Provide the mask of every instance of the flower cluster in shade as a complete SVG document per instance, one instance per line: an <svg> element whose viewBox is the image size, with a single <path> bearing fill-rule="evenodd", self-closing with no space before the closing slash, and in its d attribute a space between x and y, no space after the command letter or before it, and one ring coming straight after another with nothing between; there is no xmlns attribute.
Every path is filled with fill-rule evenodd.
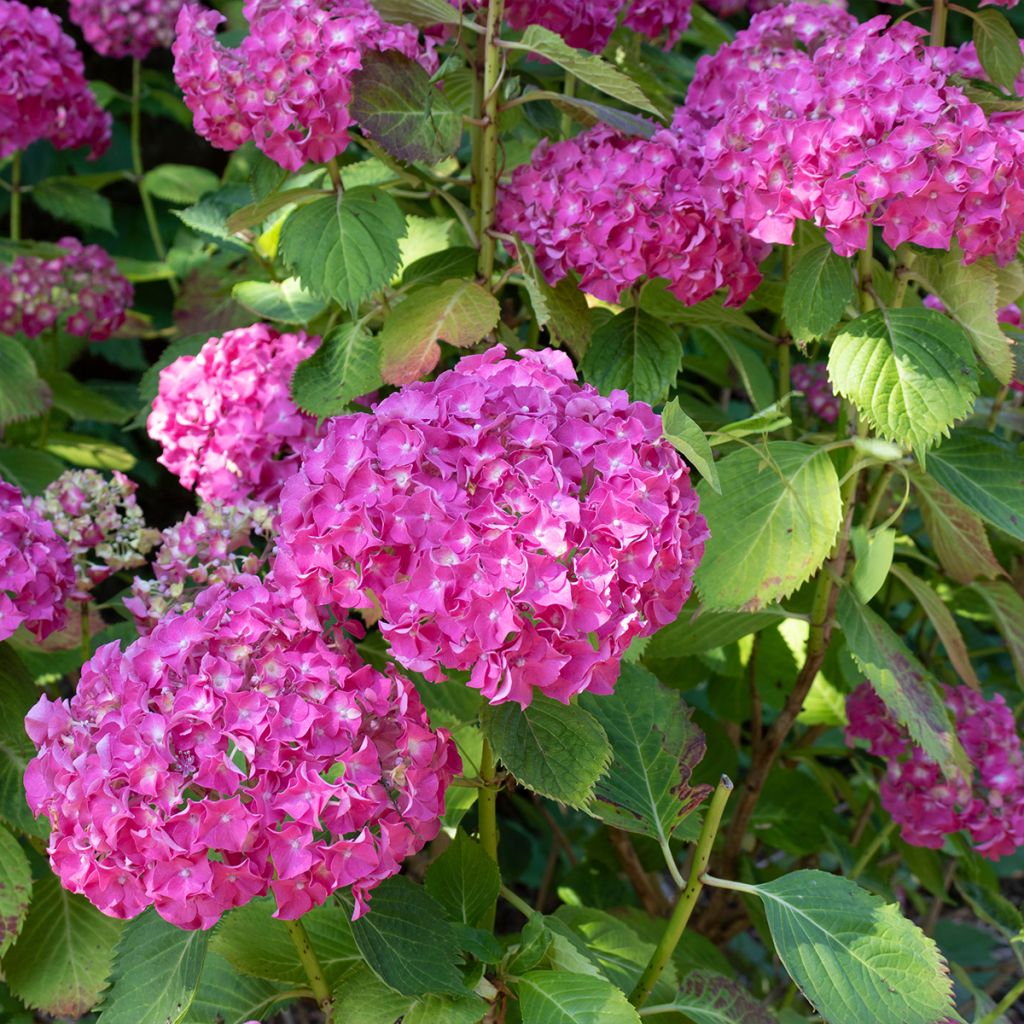
<svg viewBox="0 0 1024 1024"><path fill-rule="evenodd" d="M160 536L160 543L151 564L153 578L137 577L133 580L130 597L124 598L124 605L132 615L140 634L148 633L171 612L189 610L203 589L215 583L227 583L239 576L256 574L264 567L264 553L255 550L254 535L268 537L273 513L269 506L247 503L232 505L203 503L197 512L187 514L182 521L164 530Z"/></svg>
<svg viewBox="0 0 1024 1024"><path fill-rule="evenodd" d="M371 413L337 417L283 489L274 573L283 589L294 595L302 620L313 626L325 608L342 619L347 609L379 608L380 627L397 662L434 680L444 679L442 669L470 670L469 683L492 702L529 703L535 690L564 702L583 690L608 694L617 678L621 656L633 637L647 635L676 618L689 593L707 531L686 466L662 436L660 419L643 403L631 403L621 390L603 398L593 387L578 384L569 357L554 351L524 351L514 361L499 346L463 360L432 382L412 384L379 403Z"/></svg>
<svg viewBox="0 0 1024 1024"><path fill-rule="evenodd" d="M794 365L791 372L791 383L794 388L803 392L806 405L811 413L826 424L834 424L838 418L841 402L833 391L828 378L827 364L823 362L803 363Z"/></svg>
<svg viewBox="0 0 1024 1024"><path fill-rule="evenodd" d="M318 436L317 421L296 408L289 391L291 376L298 363L313 353L321 339L301 333L282 333L261 323L209 339L196 356L182 356L160 371L158 393L147 421L148 434L163 447L159 461L205 501L235 503L248 499L265 503L274 501L283 481L295 472L299 451Z"/></svg>
<svg viewBox="0 0 1024 1024"><path fill-rule="evenodd" d="M75 563L77 590L84 595L116 572L141 566L159 538L158 531L148 528L136 498L137 484L118 471L114 471L110 480L94 469L68 470L47 487L38 504L38 508L68 545Z"/></svg>
<svg viewBox="0 0 1024 1024"><path fill-rule="evenodd" d="M865 247L870 225L879 225L884 240L893 247L909 242L946 251L957 241L967 263L989 254L1004 263L1014 257L1024 226L1024 114L989 116L947 79L954 64L954 50L925 46L926 30L904 21L890 26L883 16L860 25L838 10L793 5L756 15L747 31L700 66L687 105L692 114L713 122L705 144L705 173L736 198L731 211L757 239L790 245L796 220L807 220L819 225L838 254L848 256ZM827 19L830 24L847 19L846 29L821 34L811 43L785 50L777 44L779 19ZM718 102L722 90L735 96L731 103Z"/></svg>
<svg viewBox="0 0 1024 1024"><path fill-rule="evenodd" d="M795 2L807 3L807 0L707 0L702 6L720 18L726 18L736 14L742 10L754 14L776 7L786 6ZM831 6L846 10L847 6L846 0L817 0L821 6Z"/></svg>
<svg viewBox="0 0 1024 1024"><path fill-rule="evenodd" d="M645 278L665 277L671 292L687 305L702 301L724 286L729 288L728 304L742 304L761 280L757 267L769 247L756 241L727 214L727 199L716 182L710 188L700 174L702 129L684 117L670 129L659 130L649 139L627 136L605 126L594 127L572 139L550 144L544 140L535 150L529 163L517 168L499 196L498 221L501 231L519 236L535 250L537 265L549 282L555 283L572 270L580 274L582 289L604 300L617 303L623 290Z"/></svg>
<svg viewBox="0 0 1024 1024"><path fill-rule="evenodd" d="M0 481L0 641L7 639L23 624L41 640L67 624L67 603L74 593L75 575L71 552L31 498L26 500L17 487Z"/></svg>
<svg viewBox="0 0 1024 1024"><path fill-rule="evenodd" d="M317 632L304 631L270 588L253 577L238 577L230 587L218 583L204 591L191 611L168 618L122 652L116 644L103 645L83 668L78 690L69 702L42 697L26 718L26 729L39 752L26 769L25 789L32 812L50 819L49 861L62 883L113 917L133 917L149 906L174 925L187 929L212 927L224 912L272 891L280 918L296 919L339 888L352 886L357 915L365 910L371 889L437 834L446 788L460 761L445 733L434 732L409 681L359 663L353 651L329 646Z"/></svg>
<svg viewBox="0 0 1024 1024"><path fill-rule="evenodd" d="M0 332L10 334L20 332L32 339L58 325L72 335L95 341L107 340L124 323L126 312L133 300L133 287L118 270L112 258L98 245L84 245L73 237L63 237L57 244L63 251L62 255L50 257L18 256L9 264L0 266Z"/></svg>
<svg viewBox="0 0 1024 1024"><path fill-rule="evenodd" d="M353 119L349 111L353 74L362 67L362 55L369 51L395 51L433 67L437 59L420 44L418 32L410 25L398 26L384 21L368 0L248 0L243 10L250 23L250 32L237 48L226 47L216 39L216 27L225 20L221 13L187 2L178 16L174 74L194 119L195 130L219 149L233 150L250 140L268 157L291 171L298 171L307 161L326 162L340 154L347 146Z"/></svg>
<svg viewBox="0 0 1024 1024"><path fill-rule="evenodd" d="M80 27L87 42L101 55L118 58L129 56L142 61L154 48L169 48L174 39L176 20L184 0L70 0L69 15L71 20Z"/></svg>
<svg viewBox="0 0 1024 1024"><path fill-rule="evenodd" d="M938 849L947 835L966 830L979 853L993 860L1008 856L1024 845L1024 757L1013 714L1000 694L988 699L967 686L945 687L946 701L953 714L957 736L973 768L972 779L945 776L939 765L912 742L906 730L896 722L870 684L864 683L847 698L847 742L867 741L869 752L886 760L886 772L880 783L881 804L900 827L903 840L914 845Z"/></svg>
<svg viewBox="0 0 1024 1024"><path fill-rule="evenodd" d="M45 8L28 6L15 0L0 0L0 160L42 139L48 139L57 150L88 145L92 157L99 156L110 145L112 119L100 106L85 80L83 60L73 41L62 29L60 19Z"/></svg>

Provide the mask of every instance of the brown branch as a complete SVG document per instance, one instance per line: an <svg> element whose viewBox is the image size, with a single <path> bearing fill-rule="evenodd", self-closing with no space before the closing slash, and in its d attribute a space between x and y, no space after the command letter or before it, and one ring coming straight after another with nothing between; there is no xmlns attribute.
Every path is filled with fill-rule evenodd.
<svg viewBox="0 0 1024 1024"><path fill-rule="evenodd" d="M653 916L664 917L668 915L670 908L669 901L656 882L644 868L628 834L618 829L609 826L607 830L613 848L626 875L637 894L645 911Z"/></svg>

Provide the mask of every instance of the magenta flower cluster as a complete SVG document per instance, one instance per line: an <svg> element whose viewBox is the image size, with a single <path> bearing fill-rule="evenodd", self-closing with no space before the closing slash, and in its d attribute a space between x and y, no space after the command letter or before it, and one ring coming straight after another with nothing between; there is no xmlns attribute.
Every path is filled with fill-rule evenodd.
<svg viewBox="0 0 1024 1024"><path fill-rule="evenodd" d="M804 393L804 400L809 411L825 424L833 424L837 421L842 401L833 392L828 376L827 365L824 361L815 363L802 363L794 365L791 372L791 383L794 388Z"/></svg>
<svg viewBox="0 0 1024 1024"><path fill-rule="evenodd" d="M67 602L74 593L75 574L70 550L31 499L26 501L17 487L0 481L0 641L7 639L23 624L40 640L65 626L67 621Z"/></svg>
<svg viewBox="0 0 1024 1024"><path fill-rule="evenodd" d="M524 351L512 361L498 345L482 355L467 357L432 382L412 384L378 404L372 413L334 418L320 444L305 455L300 469L284 486L274 573L283 589L294 595L302 620L315 629L324 606L342 618L347 609L379 607L382 632L398 662L432 680L443 679L442 668L470 671L469 683L491 701L529 704L535 689L563 702L582 691L611 693L623 652L634 637L647 635L675 619L687 597L707 532L686 466L662 436L661 422L648 406L630 402L622 390L603 397L591 387L578 385L568 356L554 351Z"/></svg>
<svg viewBox="0 0 1024 1024"><path fill-rule="evenodd" d="M225 20L221 13L187 2L178 16L174 74L194 118L195 130L219 149L233 150L250 140L271 159L291 171L298 171L307 161L326 162L340 154L348 145L353 73L361 69L364 51L394 51L432 63L413 27L385 23L368 0L249 0L244 9L251 31L236 50L223 46L215 37L216 27Z"/></svg>
<svg viewBox="0 0 1024 1024"><path fill-rule="evenodd" d="M50 819L49 861L67 889L84 895L108 916L133 917L150 905L174 926L209 929L224 912L272 891L280 918L297 918L341 887L352 886L358 915L365 910L369 891L437 834L445 790L460 762L445 732L432 732L413 686L397 674L383 674L300 627L273 591L254 577L239 577L230 588L219 584L204 590L191 612L169 618L121 652L116 644L103 645L83 668L78 690L69 702L40 698L25 725L39 752L26 771L26 791L32 811Z"/></svg>
<svg viewBox="0 0 1024 1024"><path fill-rule="evenodd" d="M924 46L925 30L905 22L890 25L884 17L833 34L814 50L793 50L783 58L755 45L763 23L775 29L776 12L755 16L744 40L735 42L704 67L704 75L719 74L732 53L769 67L749 74L720 122L710 129L705 148L707 174L736 197L733 212L757 239L790 245L796 220L809 220L820 226L839 255L849 256L866 246L870 224L877 224L890 247L910 242L929 248L948 249L955 238L969 263L988 254L1005 263L1014 257L1024 226L1024 138L1021 115L990 117L948 80L955 51ZM783 9L783 15L801 16L795 6ZM812 8L820 18L826 8Z"/></svg>
<svg viewBox="0 0 1024 1024"><path fill-rule="evenodd" d="M27 6L17 0L0 0L0 160L41 139L48 139L57 150L88 145L92 157L100 156L110 144L112 119L99 105L85 80L83 61L72 39L62 31L60 19L44 8Z"/></svg>
<svg viewBox="0 0 1024 1024"><path fill-rule="evenodd" d="M870 684L864 683L847 698L847 742L866 741L870 752L886 760L886 772L880 783L881 804L900 827L903 840L914 845L939 849L948 835L966 830L979 853L994 860L1011 854L1024 845L1024 756L1012 711L1000 694L988 700L968 686L944 687L947 703L953 713L958 738L973 767L973 779L947 779L939 765L912 743L906 730L895 721Z"/></svg>
<svg viewBox="0 0 1024 1024"><path fill-rule="evenodd" d="M535 150L529 163L516 169L509 184L500 193L498 220L501 231L516 234L535 249L537 264L549 282L555 283L573 269L580 274L582 289L606 301L618 302L622 291L645 278L665 277L673 294L688 306L710 297L718 288L729 287L729 305L742 304L761 280L757 265L769 249L753 239L728 215L726 199L716 182L709 188L700 174L702 130L684 117L670 130L660 130L650 139L625 136L605 126L597 126L572 139L550 145L545 139Z"/></svg>
<svg viewBox="0 0 1024 1024"><path fill-rule="evenodd" d="M290 379L297 364L314 352L321 339L301 333L282 333L261 323L209 339L196 356L182 356L161 371L157 396L147 422L148 433L164 449L158 460L205 501L235 503L248 499L273 503L283 481L295 472L299 451L318 436L316 419L297 410L289 392Z"/></svg>
<svg viewBox="0 0 1024 1024"><path fill-rule="evenodd" d="M31 339L60 324L69 334L95 341L107 340L124 323L126 312L133 300L133 288L118 270L112 258L98 245L84 245L73 237L63 237L57 244L65 253L55 257L18 256L8 265L0 265L0 332L9 334L21 332Z"/></svg>
<svg viewBox="0 0 1024 1024"><path fill-rule="evenodd" d="M153 48L168 48L174 40L176 19L185 0L70 0L69 16L72 21L80 27L87 42L101 55L117 58L130 57L143 60Z"/></svg>

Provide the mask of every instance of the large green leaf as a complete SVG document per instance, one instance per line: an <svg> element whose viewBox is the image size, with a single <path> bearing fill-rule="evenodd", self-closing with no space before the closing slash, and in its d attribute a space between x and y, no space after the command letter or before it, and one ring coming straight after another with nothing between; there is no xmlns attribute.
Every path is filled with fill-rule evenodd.
<svg viewBox="0 0 1024 1024"><path fill-rule="evenodd" d="M47 387L38 376L35 364L25 347L13 338L0 336L0 428L44 413L49 405Z"/></svg>
<svg viewBox="0 0 1024 1024"><path fill-rule="evenodd" d="M439 341L443 340L458 348L466 348L478 342L496 327L500 313L498 302L489 291L473 281L451 280L438 285L423 287L412 292L390 313L378 338L381 352L381 370L384 380L392 384L401 385L420 379L434 369L440 357Z"/></svg>
<svg viewBox="0 0 1024 1024"><path fill-rule="evenodd" d="M739 609L753 612L790 595L819 569L829 553L839 532L842 505L838 477L829 456L818 448L795 442L769 442L761 449L744 448L717 462L722 492L717 495L705 481L698 485L702 511L711 533L695 578L702 602L708 609Z"/></svg>
<svg viewBox="0 0 1024 1024"><path fill-rule="evenodd" d="M331 329L315 352L296 367L291 382L292 397L299 408L313 415L325 418L342 414L355 398L371 393L382 385L379 364L379 346L376 338L358 322L350 322Z"/></svg>
<svg viewBox="0 0 1024 1024"><path fill-rule="evenodd" d="M595 784L610 764L611 750L607 736L595 717L578 704L564 704L538 694L526 709L513 702L485 706L481 716L482 726L497 756L522 785L542 795L577 808L585 808L593 797Z"/></svg>
<svg viewBox="0 0 1024 1024"><path fill-rule="evenodd" d="M123 424L131 415L131 410L120 405L106 396L82 383L66 371L56 371L46 375L45 380L51 391L54 407L64 412L74 420L88 420L104 423Z"/></svg>
<svg viewBox="0 0 1024 1024"><path fill-rule="evenodd" d="M683 411L677 399L673 399L665 407L662 413L663 435L693 466L716 492L721 494L721 485L710 445L702 428Z"/></svg>
<svg viewBox="0 0 1024 1024"><path fill-rule="evenodd" d="M108 232L114 231L111 201L97 191L83 186L71 178L52 178L43 181L34 186L29 194L33 202L57 220L72 223L86 230L98 229Z"/></svg>
<svg viewBox="0 0 1024 1024"><path fill-rule="evenodd" d="M584 695L580 702L600 722L612 746L612 760L608 772L598 780L589 812L617 828L650 836L667 849L669 840L708 793L708 787L692 785L692 774L707 749L702 731L692 722L691 713L676 693L662 686L655 677L638 665L624 664L614 693L609 696Z"/></svg>
<svg viewBox="0 0 1024 1024"><path fill-rule="evenodd" d="M595 330L581 365L583 377L605 395L616 389L624 389L633 400L655 404L663 400L676 381L682 355L681 342L675 330L639 308L630 308L610 319Z"/></svg>
<svg viewBox="0 0 1024 1024"><path fill-rule="evenodd" d="M979 61L990 80L1012 94L1016 94L1016 80L1024 69L1024 58L1017 33L1005 15L993 8L989 7L967 12L974 21L973 38Z"/></svg>
<svg viewBox="0 0 1024 1024"><path fill-rule="evenodd" d="M462 995L465 991L462 976L455 965L459 954L458 941L439 904L422 888L402 875L387 880L374 890L369 912L352 923L352 931L358 947L366 961L382 981L404 995L417 996L429 993Z"/></svg>
<svg viewBox="0 0 1024 1024"><path fill-rule="evenodd" d="M84 898L65 891L55 876L48 874L36 882L30 909L18 940L3 958L2 967L8 986L28 1007L59 1017L79 1018L95 1006L110 974L114 951L123 923L103 915Z"/></svg>
<svg viewBox="0 0 1024 1024"><path fill-rule="evenodd" d="M430 865L425 880L427 890L444 908L452 920L474 926L493 905L498 896L501 883L498 867L482 848L463 831L458 830L450 847Z"/></svg>
<svg viewBox="0 0 1024 1024"><path fill-rule="evenodd" d="M936 682L884 620L869 608L859 602L850 589L842 588L837 605L837 620L851 655L896 719L907 728L914 741L947 773L970 776L970 766L952 727Z"/></svg>
<svg viewBox="0 0 1024 1024"><path fill-rule="evenodd" d="M489 1006L475 994L452 996L430 994L417 998L401 994L386 985L363 963L349 970L333 989L335 1018L341 1024L393 1024L399 1018L406 1024L474 1024L481 1019Z"/></svg>
<svg viewBox="0 0 1024 1024"><path fill-rule="evenodd" d="M830 244L824 243L807 250L796 261L786 286L783 307L783 314L788 328L794 338L804 340L820 337L828 332L842 317L847 305L853 298L853 280L849 261L837 255Z"/></svg>
<svg viewBox="0 0 1024 1024"><path fill-rule="evenodd" d="M974 583L971 588L983 598L992 613L997 627L1005 641L1013 662L1019 683L1024 688L1024 599L1010 584L1000 581Z"/></svg>
<svg viewBox="0 0 1024 1024"><path fill-rule="evenodd" d="M107 440L82 434L62 432L52 432L45 445L45 450L76 466L129 472L136 464L136 457L125 448Z"/></svg>
<svg viewBox="0 0 1024 1024"><path fill-rule="evenodd" d="M702 610L694 618L694 610L689 605L673 623L658 631L651 639L644 656L654 661L686 657L716 648L726 646L746 636L780 622L781 613L774 611L750 613L710 612Z"/></svg>
<svg viewBox="0 0 1024 1024"><path fill-rule="evenodd" d="M220 182L218 176L207 168L185 164L164 164L150 170L144 175L143 184L149 194L170 203L186 205L197 203L205 195L218 189Z"/></svg>
<svg viewBox="0 0 1024 1024"><path fill-rule="evenodd" d="M639 1024L640 1018L635 1008L629 1004L624 994L604 978L585 974L572 974L559 971L531 971L521 978L516 986L519 997L523 1024Z"/></svg>
<svg viewBox="0 0 1024 1024"><path fill-rule="evenodd" d="M524 280L536 320L539 325L547 328L552 338L563 344L578 358L583 358L590 344L592 333L592 321L589 307L574 275L569 273L554 286L548 283L537 266L533 248L516 236L516 248L522 268Z"/></svg>
<svg viewBox="0 0 1024 1024"><path fill-rule="evenodd" d="M326 296L353 310L364 300L386 285L400 265L399 239L406 234L405 217L398 205L388 194L374 187L359 187L303 205L288 217L282 229L280 243L282 255L286 263L310 291Z"/></svg>
<svg viewBox="0 0 1024 1024"><path fill-rule="evenodd" d="M733 978L700 969L687 975L674 999L669 1003L648 1007L652 1011L656 1009L682 1013L694 1024L775 1024L775 1018L769 1010L746 991Z"/></svg>
<svg viewBox="0 0 1024 1024"><path fill-rule="evenodd" d="M668 281L660 278L644 284L640 296L640 306L655 317L671 325L683 325L689 327L703 327L734 328L757 334L765 333L749 315L734 307L723 306L723 296L715 295L691 306L685 305L668 290Z"/></svg>
<svg viewBox="0 0 1024 1024"><path fill-rule="evenodd" d="M831 346L828 363L829 375L835 392L851 400L873 429L887 439L925 450L947 433L954 422L969 413L978 390L977 366L969 337L960 325L937 311L924 308L899 308L871 311L844 327Z"/></svg>
<svg viewBox="0 0 1024 1024"><path fill-rule="evenodd" d="M104 995L100 1024L176 1024L185 1019L198 989L207 952L209 933L204 931L185 931L169 924L150 909L124 926L116 951L111 978L111 987Z"/></svg>
<svg viewBox="0 0 1024 1024"><path fill-rule="evenodd" d="M305 290L297 278L289 278L280 282L243 281L233 286L232 296L236 301L266 320L293 325L304 325L322 313L326 307L324 301Z"/></svg>
<svg viewBox="0 0 1024 1024"><path fill-rule="evenodd" d="M419 161L434 165L452 154L458 148L462 132L462 119L443 92L433 85L427 72L414 60L394 50L380 51L369 49L361 54L361 67L352 76L351 114L365 134L376 140L390 154L404 161Z"/></svg>
<svg viewBox="0 0 1024 1024"><path fill-rule="evenodd" d="M44 817L38 820L33 817L25 800L24 776L27 765L36 753L35 747L25 732L24 721L26 714L39 699L40 694L34 685L32 677L16 654L10 643L0 643L0 818L16 830L45 838L49 831Z"/></svg>
<svg viewBox="0 0 1024 1024"><path fill-rule="evenodd" d="M308 981L301 986L286 986L273 982L238 974L228 962L211 949L206 958L198 991L183 1024L244 1024L249 1021L267 1019L274 1010L305 995Z"/></svg>
<svg viewBox="0 0 1024 1024"><path fill-rule="evenodd" d="M458 25L462 19L459 11L445 0L374 0L374 6L385 20L398 24L409 23L420 26L431 26L441 24Z"/></svg>
<svg viewBox="0 0 1024 1024"><path fill-rule="evenodd" d="M761 897L777 954L810 1003L829 1024L864 1024L869 1021L932 1024L945 1020L958 1020L952 1001L952 985L938 948L918 927L902 916L896 904L888 904L846 879L820 871L801 870L752 888Z"/></svg>
<svg viewBox="0 0 1024 1024"><path fill-rule="evenodd" d="M32 872L27 858L16 838L0 826L0 957L13 944L20 931L27 912L32 891Z"/></svg>
<svg viewBox="0 0 1024 1024"><path fill-rule="evenodd" d="M1017 445L980 430L962 429L928 457L928 471L943 487L989 522L1019 540L1024 540L1024 460Z"/></svg>

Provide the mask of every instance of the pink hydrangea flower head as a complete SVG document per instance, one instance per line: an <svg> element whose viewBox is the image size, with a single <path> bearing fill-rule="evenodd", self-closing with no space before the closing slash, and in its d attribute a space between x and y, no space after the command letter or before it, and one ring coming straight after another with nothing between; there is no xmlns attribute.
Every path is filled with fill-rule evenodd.
<svg viewBox="0 0 1024 1024"><path fill-rule="evenodd" d="M948 835L966 830L980 854L994 860L1011 854L1024 845L1024 755L1012 711L1000 694L987 700L970 686L944 687L947 704L953 712L957 736L973 768L973 778L948 778L934 761L912 743L906 730L898 724L867 682L847 697L847 742L867 740L869 752L887 760L886 773L879 786L882 805L900 826L903 839L914 845L939 849Z"/></svg>
<svg viewBox="0 0 1024 1024"><path fill-rule="evenodd" d="M518 235L535 250L538 265L549 283L555 283L573 269L580 274L583 289L608 302L618 302L622 290L645 278L665 277L673 294L687 305L701 301L723 287L729 287L729 304L741 305L761 280L757 267L769 248L751 238L727 213L728 202L717 183L709 189L700 175L700 128L682 116L672 130L660 130L650 140L627 136L605 126L597 126L572 139L552 144L542 140L529 163L516 169L509 184L500 190L497 220L502 231Z"/></svg>
<svg viewBox="0 0 1024 1024"><path fill-rule="evenodd" d="M507 0L505 7L505 18L514 29L524 30L535 23L558 34L571 46L597 53L604 50L616 26L618 14L623 5L623 0Z"/></svg>
<svg viewBox="0 0 1024 1024"><path fill-rule="evenodd" d="M52 258L17 256L10 265L0 266L0 333L22 333L32 339L59 324L69 334L95 341L106 340L121 327L134 296L132 285L119 273L113 259L98 245L84 245L73 237L64 237L57 244L65 253Z"/></svg>
<svg viewBox="0 0 1024 1024"><path fill-rule="evenodd" d="M195 130L219 149L233 150L250 140L273 161L294 172L308 161L325 162L340 154L348 144L353 73L362 67L361 55L368 51L396 51L433 67L437 58L422 46L413 26L396 26L384 21L368 0L249 0L244 9L251 31L237 49L227 48L215 39L217 26L225 20L218 12L187 2L178 16L174 74L194 118Z"/></svg>
<svg viewBox="0 0 1024 1024"><path fill-rule="evenodd" d="M804 400L810 412L825 424L834 424L838 418L841 402L832 390L828 377L827 364L823 362L803 363L794 365L791 372L791 382L794 389L804 392Z"/></svg>
<svg viewBox="0 0 1024 1024"><path fill-rule="evenodd" d="M692 0L632 0L628 7L624 22L627 27L653 40L663 40L665 48L671 48L689 27L692 14Z"/></svg>
<svg viewBox="0 0 1024 1024"><path fill-rule="evenodd" d="M512 360L499 345L480 355L467 357L432 382L412 384L380 402L371 413L337 417L284 487L274 574L311 627L325 607L342 618L346 609L378 607L382 630L397 661L432 680L443 679L442 668L471 671L469 684L493 702L529 703L535 690L564 702L583 690L608 694L617 678L619 661L630 641L675 620L689 593L707 532L685 464L662 437L660 420L647 405L631 402L622 390L604 397L588 385L579 385L568 357L552 350L523 352Z"/></svg>
<svg viewBox="0 0 1024 1024"><path fill-rule="evenodd" d="M0 160L41 139L48 139L57 150L88 145L92 159L101 155L110 144L112 119L98 104L85 79L82 59L72 39L62 31L60 19L43 7L30 7L16 0L0 0Z"/></svg>
<svg viewBox="0 0 1024 1024"><path fill-rule="evenodd" d="M136 497L137 484L116 470L109 480L95 469L67 470L47 487L39 503L40 509L69 547L75 563L78 591L85 593L118 571L142 566L159 537L158 532L147 527Z"/></svg>
<svg viewBox="0 0 1024 1024"><path fill-rule="evenodd" d="M70 0L69 18L80 27L87 42L101 55L118 58L131 57L142 60L155 48L169 48L174 39L176 20L184 0Z"/></svg>
<svg viewBox="0 0 1024 1024"><path fill-rule="evenodd" d="M147 422L148 434L164 448L159 461L205 501L235 503L248 499L264 503L273 502L284 480L294 472L299 451L318 436L316 419L297 409L288 389L296 365L314 352L321 339L301 333L282 333L261 323L211 338L196 356L182 356L160 372L158 394Z"/></svg>
<svg viewBox="0 0 1024 1024"><path fill-rule="evenodd" d="M353 888L357 916L366 909L371 890L438 833L447 785L461 765L445 732L433 732L412 685L396 673L383 674L360 662L351 649L329 646L318 633L303 630L272 589L254 577L239 577L229 586L215 584L201 594L191 611L167 618L122 652L116 644L104 645L83 668L77 692L68 702L42 698L26 719L26 730L39 751L24 775L29 806L50 820L49 861L66 889L82 894L110 917L132 918L151 904L163 918L184 929L209 928L227 911L272 891L280 918L295 919L342 887Z"/></svg>
<svg viewBox="0 0 1024 1024"><path fill-rule="evenodd" d="M202 589L216 582L227 583L241 575L256 575L263 566L264 556L255 550L254 534L265 538L269 535L273 512L268 506L251 503L232 505L203 503L196 513L186 515L182 521L164 530L160 536L160 544L152 562L153 578L136 577L131 585L132 595L123 602L133 616L140 635L148 633L172 611L189 611Z"/></svg>
<svg viewBox="0 0 1024 1024"><path fill-rule="evenodd" d="M67 603L74 591L75 575L71 552L31 499L26 501L16 487L0 481L0 640L8 639L22 623L41 640L50 634L63 628L67 622Z"/></svg>

